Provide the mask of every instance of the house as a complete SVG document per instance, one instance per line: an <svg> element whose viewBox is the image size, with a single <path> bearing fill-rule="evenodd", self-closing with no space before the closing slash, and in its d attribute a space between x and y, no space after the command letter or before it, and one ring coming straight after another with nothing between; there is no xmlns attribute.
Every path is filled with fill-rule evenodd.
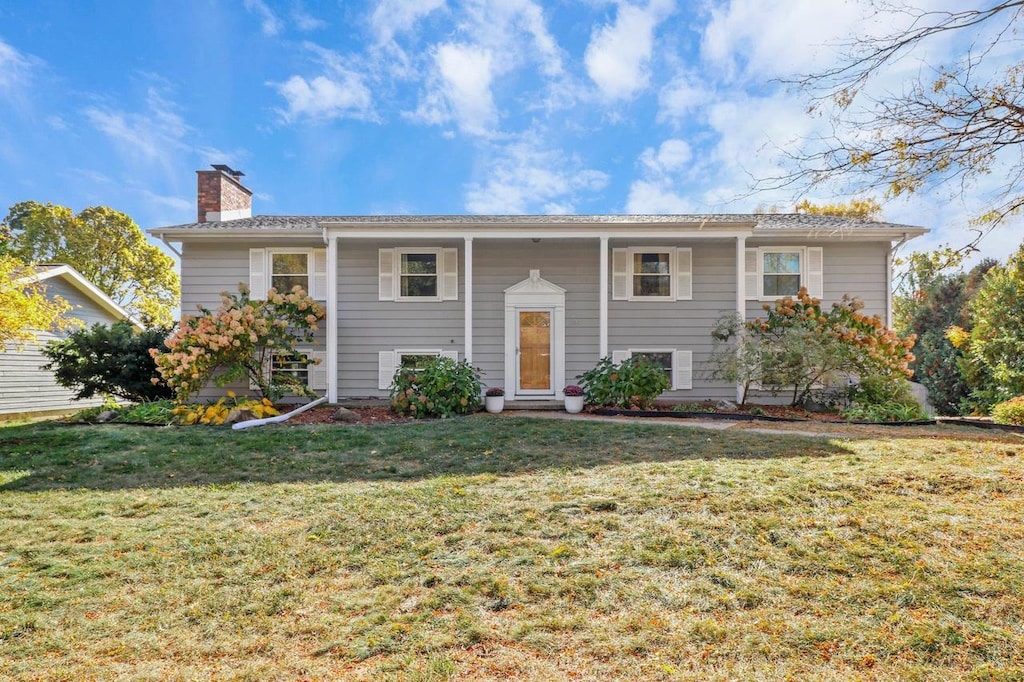
<svg viewBox="0 0 1024 682"><path fill-rule="evenodd" d="M562 388L607 355L617 361L641 353L665 367L673 387L666 397L687 400L735 398L737 387L707 378L712 328L721 315L736 311L750 318L763 313L761 304L804 287L827 303L847 293L863 298L867 312L891 318L890 273L894 247L928 231L920 227L804 214L608 215L454 215L276 216L251 214L251 192L240 183L242 174L225 166L198 171L198 222L149 230L170 245L180 245L183 311L217 306L220 292L246 282L254 293L300 284L326 305L327 317L316 346L305 349L323 361L305 377L313 389L325 392L331 401L349 397L386 396L396 367L421 363L425 356L443 355L466 360L482 370L485 385L505 387L508 400L560 400Z"/></svg>
<svg viewBox="0 0 1024 682"><path fill-rule="evenodd" d="M53 373L42 368L48 361L41 351L47 342L65 337L65 333L45 330L35 332L33 340L20 346L9 342L0 354L0 419L30 418L60 414L102 404L102 398L74 400L74 392L57 384ZM86 327L98 323L108 325L122 319L129 319L135 327L141 330L142 325L75 269L67 265L42 265L34 268L34 273L20 280L26 284L39 283L45 285L45 295L52 297L60 296L73 307L64 317Z"/></svg>

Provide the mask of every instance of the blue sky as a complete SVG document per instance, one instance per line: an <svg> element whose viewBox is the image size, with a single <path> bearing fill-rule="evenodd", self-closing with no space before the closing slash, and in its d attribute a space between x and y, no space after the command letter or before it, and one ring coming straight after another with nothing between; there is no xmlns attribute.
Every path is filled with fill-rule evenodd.
<svg viewBox="0 0 1024 682"><path fill-rule="evenodd" d="M885 19L843 0L649 0L636 2L592 0L388 0L319 2L292 0L203 0L172 2L100 0L93 2L0 2L0 209L28 199L80 208L100 203L127 212L144 228L194 221L195 170L220 162L245 171L257 214L747 212L762 204L793 205L788 194L748 194L750 178L778 171L776 148L819 130L823 121L806 116L806 102L772 79L830 65L836 57L830 41L886 25ZM978 211L978 200L952 201L939 190L885 205L885 218L936 229L919 247L966 241L965 219ZM958 46L945 41L893 70L881 84L898 88L903 74L950 57ZM1013 223L988 240L985 253L1003 257L1018 241ZM818 202L842 198L821 187L809 196Z"/></svg>

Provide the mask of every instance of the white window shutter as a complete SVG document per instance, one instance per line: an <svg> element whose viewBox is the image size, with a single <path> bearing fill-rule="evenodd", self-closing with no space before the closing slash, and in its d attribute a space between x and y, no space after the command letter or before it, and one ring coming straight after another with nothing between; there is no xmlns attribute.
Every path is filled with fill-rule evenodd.
<svg viewBox="0 0 1024 682"><path fill-rule="evenodd" d="M309 366L309 388L316 391L325 391L328 387L328 377L325 351L312 351L307 354L312 360L320 362Z"/></svg>
<svg viewBox="0 0 1024 682"><path fill-rule="evenodd" d="M692 389L692 373L693 368L692 361L692 351L688 350L678 350L674 352L673 371L673 390L688 390Z"/></svg>
<svg viewBox="0 0 1024 682"><path fill-rule="evenodd" d="M314 300L323 301L327 301L327 249L313 249L312 257L313 269L311 280L311 288L310 295Z"/></svg>
<svg viewBox="0 0 1024 682"><path fill-rule="evenodd" d="M745 299L750 300L761 298L759 293L761 279L759 275L760 267L759 253L757 248L747 248L745 251Z"/></svg>
<svg viewBox="0 0 1024 682"><path fill-rule="evenodd" d="M612 364L618 365L625 361L631 357L631 353L628 351L612 351Z"/></svg>
<svg viewBox="0 0 1024 682"><path fill-rule="evenodd" d="M692 248L678 248L676 251L676 300L692 300L693 296L692 285Z"/></svg>
<svg viewBox="0 0 1024 682"><path fill-rule="evenodd" d="M612 300L628 300L630 291L629 255L627 249L623 248L614 248L612 251Z"/></svg>
<svg viewBox="0 0 1024 682"><path fill-rule="evenodd" d="M380 351L378 362L378 388L382 390L387 390L391 387L397 367L397 354L393 351Z"/></svg>
<svg viewBox="0 0 1024 682"><path fill-rule="evenodd" d="M385 300L389 301L396 300L395 250L392 248L381 248L379 251L379 300Z"/></svg>
<svg viewBox="0 0 1024 682"><path fill-rule="evenodd" d="M266 256L265 249L261 248L251 248L249 251L249 279L250 299L255 300L265 300L268 287L268 279L266 269Z"/></svg>
<svg viewBox="0 0 1024 682"><path fill-rule="evenodd" d="M807 262L805 270L806 272L806 287L810 296L820 299L823 297L823 247L809 247L806 251Z"/></svg>
<svg viewBox="0 0 1024 682"><path fill-rule="evenodd" d="M458 300L458 249L454 248L443 248L442 255L441 296L442 300Z"/></svg>
<svg viewBox="0 0 1024 682"><path fill-rule="evenodd" d="M442 351L439 353L440 357L448 358L458 362L459 358L458 351Z"/></svg>

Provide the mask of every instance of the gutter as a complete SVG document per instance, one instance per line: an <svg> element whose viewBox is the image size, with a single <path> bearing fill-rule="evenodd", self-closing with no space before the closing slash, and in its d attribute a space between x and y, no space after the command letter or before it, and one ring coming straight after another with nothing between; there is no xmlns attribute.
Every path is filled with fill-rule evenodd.
<svg viewBox="0 0 1024 682"><path fill-rule="evenodd" d="M170 251L176 255L180 259L183 257L182 252L175 248L171 243L166 237L165 233L161 232L157 233L154 233L167 247Z"/></svg>
<svg viewBox="0 0 1024 682"><path fill-rule="evenodd" d="M250 420L236 423L232 425L232 430L238 430L261 426L267 424L284 422L294 416L321 404L327 401L329 397L325 396L301 406L285 414L267 418Z"/></svg>

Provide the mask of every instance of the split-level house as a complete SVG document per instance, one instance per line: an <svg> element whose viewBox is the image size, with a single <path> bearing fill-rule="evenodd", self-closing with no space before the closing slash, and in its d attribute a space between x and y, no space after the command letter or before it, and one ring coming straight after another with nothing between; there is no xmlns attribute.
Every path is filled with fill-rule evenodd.
<svg viewBox="0 0 1024 682"><path fill-rule="evenodd" d="M749 319L763 314L762 304L805 287L827 305L848 293L863 299L867 312L891 319L891 267L894 248L928 230L913 226L807 214L582 215L251 215L251 191L241 183L241 173L224 166L198 171L198 221L149 230L181 254L182 312L219 305L220 293L245 282L254 294L300 284L326 305L326 319L315 345L303 350L322 361L300 375L330 399L386 396L397 367L421 364L426 356L445 355L479 367L485 386L504 386L507 400L561 400L563 388L607 355L616 361L641 353L665 368L672 384L665 397L681 400L734 399L736 386L709 378L708 363L713 346L711 330L722 316L737 313Z"/></svg>

